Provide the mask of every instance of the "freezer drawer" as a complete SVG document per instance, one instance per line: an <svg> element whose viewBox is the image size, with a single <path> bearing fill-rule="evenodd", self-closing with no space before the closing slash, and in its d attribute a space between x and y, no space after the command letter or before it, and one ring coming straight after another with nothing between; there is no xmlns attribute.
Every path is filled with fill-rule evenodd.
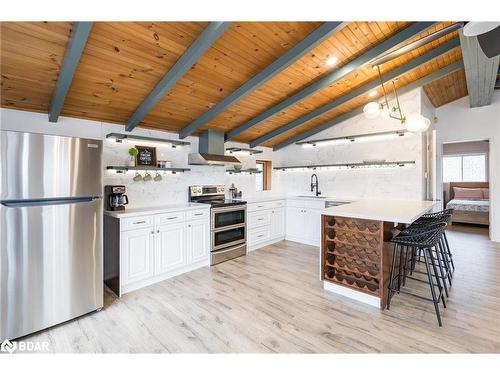
<svg viewBox="0 0 500 375"><path fill-rule="evenodd" d="M30 202L23 206L23 202L0 204L1 238L0 269L0 340L16 338L54 325L103 307L102 234L102 199L95 199L88 201L73 199L70 204L60 200L51 205L46 202L40 205Z"/></svg>

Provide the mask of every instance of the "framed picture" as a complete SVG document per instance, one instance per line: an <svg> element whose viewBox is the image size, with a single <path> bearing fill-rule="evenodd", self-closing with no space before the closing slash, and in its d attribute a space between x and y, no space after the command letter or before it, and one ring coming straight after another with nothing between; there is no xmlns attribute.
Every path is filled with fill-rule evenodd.
<svg viewBox="0 0 500 375"><path fill-rule="evenodd" d="M136 166L147 166L156 167L156 147L140 146L134 146L138 149L138 153L136 157Z"/></svg>

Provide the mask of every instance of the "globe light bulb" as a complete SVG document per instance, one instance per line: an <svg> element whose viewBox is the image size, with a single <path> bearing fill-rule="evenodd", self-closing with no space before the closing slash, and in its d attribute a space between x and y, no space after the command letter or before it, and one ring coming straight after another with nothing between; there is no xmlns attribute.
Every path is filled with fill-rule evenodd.
<svg viewBox="0 0 500 375"><path fill-rule="evenodd" d="M427 130L430 125L430 120L419 114L411 114L406 117L405 122L406 127L408 131L415 133L423 132Z"/></svg>
<svg viewBox="0 0 500 375"><path fill-rule="evenodd" d="M364 106L363 110L365 117L369 119L373 119L377 117L380 113L380 106L378 103L374 102L370 102Z"/></svg>

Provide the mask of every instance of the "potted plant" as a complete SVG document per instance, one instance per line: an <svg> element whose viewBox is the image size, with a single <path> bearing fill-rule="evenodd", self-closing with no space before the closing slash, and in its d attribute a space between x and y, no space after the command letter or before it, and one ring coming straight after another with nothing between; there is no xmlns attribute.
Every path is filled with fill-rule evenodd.
<svg viewBox="0 0 500 375"><path fill-rule="evenodd" d="M135 159L138 154L139 151L138 150L136 147L131 147L130 149L129 147L128 153L130 157L129 162L129 166L135 166Z"/></svg>

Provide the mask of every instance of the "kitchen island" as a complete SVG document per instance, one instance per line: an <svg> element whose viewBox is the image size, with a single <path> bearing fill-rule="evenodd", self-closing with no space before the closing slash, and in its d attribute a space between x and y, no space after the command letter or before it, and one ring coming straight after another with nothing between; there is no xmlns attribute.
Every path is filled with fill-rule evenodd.
<svg viewBox="0 0 500 375"><path fill-rule="evenodd" d="M423 214L431 210L437 202L432 201L410 200L362 200L338 206L327 208L322 211L321 224L321 254L320 271L324 289L384 309L386 302L387 290L392 258L392 247L389 241L396 232L398 224L410 224Z"/></svg>

